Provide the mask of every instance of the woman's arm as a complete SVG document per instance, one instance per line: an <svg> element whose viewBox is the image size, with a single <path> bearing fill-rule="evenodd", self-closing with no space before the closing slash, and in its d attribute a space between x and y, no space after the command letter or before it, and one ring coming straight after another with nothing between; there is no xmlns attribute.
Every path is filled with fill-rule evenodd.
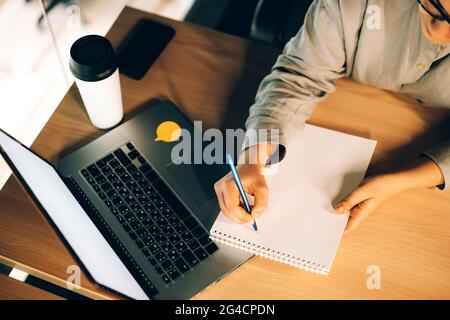
<svg viewBox="0 0 450 320"><path fill-rule="evenodd" d="M301 129L312 113L317 102L323 100L328 94L336 89L335 81L345 76L349 63L346 57L351 57L356 48L359 23L364 14L364 5L359 1L345 3L335 0L315 0L309 9L304 20L304 24L295 37L288 42L274 65L270 74L263 79L256 94L255 103L251 106L249 116L246 122L246 128L255 130L262 129L277 129L279 133L276 141L270 141L273 136L261 137L248 135L244 145L244 149L261 142L273 142L284 146L291 136ZM344 29L341 9L347 13L351 11L355 22L354 31L348 26Z"/></svg>
<svg viewBox="0 0 450 320"><path fill-rule="evenodd" d="M411 189L432 187L444 184L444 175L441 169L435 161L428 157L424 156L402 169L397 171L369 178L363 181L361 185L356 189L346 198L336 205L335 210L337 214L349 213L350 217L345 231L353 231L372 213L378 209L386 200L399 193Z"/></svg>

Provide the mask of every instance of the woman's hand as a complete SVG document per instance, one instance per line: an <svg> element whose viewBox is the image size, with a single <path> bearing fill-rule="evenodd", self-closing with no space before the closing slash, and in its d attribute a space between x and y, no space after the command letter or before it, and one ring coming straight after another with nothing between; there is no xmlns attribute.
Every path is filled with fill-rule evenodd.
<svg viewBox="0 0 450 320"><path fill-rule="evenodd" d="M443 175L436 163L428 157L424 157L413 163L408 167L399 171L372 177L365 180L346 198L336 205L335 210L337 214L349 213L350 217L346 228L346 232L355 230L369 215L377 210L386 200L403 191L410 189L424 187L431 187L444 183Z"/></svg>
<svg viewBox="0 0 450 320"><path fill-rule="evenodd" d="M337 214L349 213L350 215L346 228L346 232L353 231L372 213L376 211L384 202L399 192L401 189L395 175L386 174L369 178L363 181L360 186L355 189L352 193L339 203L336 205L335 210Z"/></svg>
<svg viewBox="0 0 450 320"><path fill-rule="evenodd" d="M249 148L242 153L236 168L239 175L245 192L253 197L253 204L251 210L251 216L243 207L241 198L238 189L231 173L228 174L215 183L214 187L218 200L221 209L224 214L235 221L241 223L249 223L260 216L266 210L268 203L268 189L265 177L262 174L262 170L266 162L270 155L272 148L270 144L259 144Z"/></svg>

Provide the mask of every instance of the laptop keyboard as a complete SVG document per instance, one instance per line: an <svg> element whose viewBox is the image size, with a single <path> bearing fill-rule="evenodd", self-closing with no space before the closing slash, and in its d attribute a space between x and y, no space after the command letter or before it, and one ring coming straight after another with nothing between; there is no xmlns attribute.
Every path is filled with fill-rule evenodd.
<svg viewBox="0 0 450 320"><path fill-rule="evenodd" d="M172 283L184 273L191 269L219 249L209 237L208 233L197 221L162 180L150 165L131 143L127 143L98 161L81 170L82 175L112 212L125 230L135 242L167 285Z"/></svg>

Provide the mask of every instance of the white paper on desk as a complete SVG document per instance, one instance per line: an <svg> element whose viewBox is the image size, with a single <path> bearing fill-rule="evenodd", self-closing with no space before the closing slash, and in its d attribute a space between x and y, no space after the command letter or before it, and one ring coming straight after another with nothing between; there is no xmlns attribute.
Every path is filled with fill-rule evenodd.
<svg viewBox="0 0 450 320"><path fill-rule="evenodd" d="M269 187L269 209L257 220L258 232L254 232L251 225L242 225L234 222L220 213L211 230L211 237L216 240L271 259L322 274L328 274L330 269L348 218L348 215L336 215L333 210L334 205L356 188L363 179L375 147L376 141L346 134L306 124L304 129L288 144L286 156L278 165L278 172L266 176Z"/></svg>

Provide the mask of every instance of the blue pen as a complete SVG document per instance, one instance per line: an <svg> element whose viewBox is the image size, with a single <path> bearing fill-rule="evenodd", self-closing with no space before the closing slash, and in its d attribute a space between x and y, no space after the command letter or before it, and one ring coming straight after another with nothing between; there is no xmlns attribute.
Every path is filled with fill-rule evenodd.
<svg viewBox="0 0 450 320"><path fill-rule="evenodd" d="M247 198L240 179L232 158L230 154L227 153L226 156L227 163L229 164L231 171L233 177L239 191L241 197L243 201L246 211L250 214L251 210L250 205ZM257 225L255 219L252 226L253 226L253 230L258 231Z"/></svg>

